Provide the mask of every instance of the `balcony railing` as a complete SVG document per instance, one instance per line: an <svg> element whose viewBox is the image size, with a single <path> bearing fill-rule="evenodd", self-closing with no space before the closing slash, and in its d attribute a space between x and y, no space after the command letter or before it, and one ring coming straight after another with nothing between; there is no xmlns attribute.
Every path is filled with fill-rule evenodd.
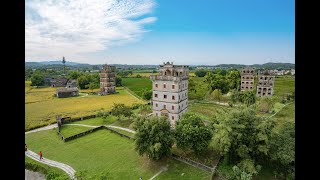
<svg viewBox="0 0 320 180"><path fill-rule="evenodd" d="M172 81L177 81L186 80L190 77L186 76L179 77L171 76L167 76L155 75L151 75L150 78L152 80L157 80Z"/></svg>

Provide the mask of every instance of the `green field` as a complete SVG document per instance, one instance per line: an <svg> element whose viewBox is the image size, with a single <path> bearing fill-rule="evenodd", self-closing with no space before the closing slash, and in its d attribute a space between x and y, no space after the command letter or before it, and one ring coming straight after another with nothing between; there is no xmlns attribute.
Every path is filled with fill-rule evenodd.
<svg viewBox="0 0 320 180"><path fill-rule="evenodd" d="M276 115L271 118L274 119L277 125L275 128L275 130L277 130L282 127L282 126L285 122L292 121L290 122L295 122L295 102L289 104L279 111Z"/></svg>
<svg viewBox="0 0 320 180"><path fill-rule="evenodd" d="M68 124L83 124L88 125L97 126L109 124L115 123L114 122L118 119L114 116L110 115L110 117L109 115L105 121L102 117L98 117L84 120L80 121L75 121Z"/></svg>
<svg viewBox="0 0 320 180"><path fill-rule="evenodd" d="M52 123L56 122L56 115L76 117L80 117L88 115L96 114L98 110L102 108L106 111L111 110L114 103L123 103L127 105L131 105L135 103L144 104L145 102L134 97L127 92L123 87L117 88L117 92L120 93L104 96L92 95L76 97L65 98L61 98L53 97L53 93L54 95L56 90L55 88L34 88L30 86L30 81L26 81L25 96L26 94L25 103L25 110L26 114L25 119L25 129L28 130L32 128L43 126Z"/></svg>
<svg viewBox="0 0 320 180"><path fill-rule="evenodd" d="M280 78L275 78L274 87L274 95L280 97L285 93L292 93L295 89L295 79L291 77L278 77Z"/></svg>
<svg viewBox="0 0 320 180"><path fill-rule="evenodd" d="M212 116L216 114L218 110L229 110L233 109L233 108L226 106L216 104L212 103L189 103L188 106L188 112L193 112L197 114L202 118L206 120L210 120Z"/></svg>
<svg viewBox="0 0 320 180"><path fill-rule="evenodd" d="M159 171L162 166L168 166L169 170L160 174L159 179L175 179L179 177L183 174L183 179L209 179L210 175L210 172L204 171L189 165L184 164L170 158L159 161L154 161L147 159L149 158L139 156L134 149L134 141L122 137L107 130L100 130L95 132L68 142L62 142L55 130L47 130L28 134L24 137L29 149L35 152L43 151L43 157L64 163L69 165L77 171L83 171L89 176L99 174L104 171L108 172L112 179L138 179L141 175L143 179L149 179Z"/></svg>
<svg viewBox="0 0 320 180"><path fill-rule="evenodd" d="M152 88L152 81L148 78L122 78L122 85L128 87L128 88L139 96L142 97L142 90L145 89L151 90Z"/></svg>
<svg viewBox="0 0 320 180"><path fill-rule="evenodd" d="M88 130L93 129L92 127L77 126L73 126L65 125L60 129L60 131L64 137L65 138L75 135Z"/></svg>

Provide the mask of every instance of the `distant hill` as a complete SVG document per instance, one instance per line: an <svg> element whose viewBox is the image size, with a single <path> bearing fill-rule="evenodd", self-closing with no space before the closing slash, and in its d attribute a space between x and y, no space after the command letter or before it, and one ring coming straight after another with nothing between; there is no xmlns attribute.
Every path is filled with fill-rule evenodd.
<svg viewBox="0 0 320 180"><path fill-rule="evenodd" d="M62 65L62 61L43 61L41 62L25 62L25 65L27 66L34 65L32 66L43 65ZM77 65L90 65L88 64L78 63L76 62L66 61L66 65L74 66Z"/></svg>
<svg viewBox="0 0 320 180"><path fill-rule="evenodd" d="M257 69L280 69L278 70L285 69L295 69L295 64L289 63L276 63L268 62L270 63L260 64L247 65L241 64L230 64L208 65L191 65L189 66L193 69L198 67L203 68L214 69L219 68L230 69L228 68L240 69L247 66L256 68ZM41 62L25 62L25 67L28 68L38 68L43 69L49 68L54 69L58 69L63 67L63 65L61 61L45 61ZM66 66L70 69L79 69L94 70L98 70L102 68L102 64L98 64L94 65L81 63L66 61ZM113 64L109 64L116 66L118 70L119 69L137 70L142 69L154 69L158 68L159 65L141 65Z"/></svg>
<svg viewBox="0 0 320 180"><path fill-rule="evenodd" d="M257 69L295 69L295 64L289 63L276 63L268 62L270 63L260 64L247 65L241 64L222 64L211 66L203 65L205 66L200 65L194 66L197 67L202 67L219 68L224 68L228 69L229 68L240 69L246 67L253 67Z"/></svg>

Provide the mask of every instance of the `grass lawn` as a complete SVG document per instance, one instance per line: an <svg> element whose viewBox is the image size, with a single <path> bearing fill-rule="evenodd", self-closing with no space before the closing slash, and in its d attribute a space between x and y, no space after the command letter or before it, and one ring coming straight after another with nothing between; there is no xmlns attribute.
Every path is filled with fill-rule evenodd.
<svg viewBox="0 0 320 180"><path fill-rule="evenodd" d="M212 147L209 147L207 151L202 153L202 154L197 156L193 151L189 150L184 151L180 149L176 148L178 147L173 147L172 150L172 152L180 156L188 158L197 162L199 162L207 166L212 167L216 165L218 163L220 156L217 152L214 151Z"/></svg>
<svg viewBox="0 0 320 180"><path fill-rule="evenodd" d="M123 127L125 128L134 129L132 127L133 119L124 119L122 120L123 119L119 120L116 121L111 125Z"/></svg>
<svg viewBox="0 0 320 180"><path fill-rule="evenodd" d="M122 85L127 87L139 96L142 97L142 90L146 88L146 89L151 90L152 88L152 80L151 82L150 78L122 78Z"/></svg>
<svg viewBox="0 0 320 180"><path fill-rule="evenodd" d="M67 124L81 124L90 125L97 126L109 124L115 123L114 122L118 119L114 116L110 115L110 117L109 115L105 121L102 117L98 117L84 120L80 121L75 121Z"/></svg>
<svg viewBox="0 0 320 180"><path fill-rule="evenodd" d="M26 114L25 119L25 129L28 130L31 128L47 125L56 121L56 115L76 117L80 117L82 116L96 114L98 110L102 109L102 108L106 111L111 110L114 103L123 103L127 105L131 105L135 103L140 104L144 104L144 102L134 97L121 87L116 90L120 93L105 96L91 95L79 97L61 98L53 97L53 93L54 95L56 90L55 88L34 88L30 86L30 82L26 81L25 86L26 84L25 95L26 95L25 102L25 110Z"/></svg>
<svg viewBox="0 0 320 180"><path fill-rule="evenodd" d="M122 137L107 130L100 130L68 142L61 141L55 130L48 130L25 135L25 140L30 150L37 152L42 151L44 157L50 159L64 163L69 165L77 171L85 171L89 175L97 174L105 171L109 173L112 179L138 179L141 175L143 179L149 179L160 170L162 166L169 165L169 171L163 173L161 179L175 178L184 173L184 179L208 179L210 173L179 162L173 159L168 159L157 162L149 160L145 157L141 157L134 149L134 141Z"/></svg>
<svg viewBox="0 0 320 180"><path fill-rule="evenodd" d="M131 137L134 137L134 133L129 132L124 130L113 128L109 127L109 128L121 133Z"/></svg>
<svg viewBox="0 0 320 180"><path fill-rule="evenodd" d="M76 134L78 134L85 131L92 129L93 129L92 127L76 126L72 126L64 125L66 126L62 126L61 131L62 135L66 138Z"/></svg>
<svg viewBox="0 0 320 180"><path fill-rule="evenodd" d="M187 165L179 161L174 160L170 160L168 164L168 170L164 172L163 172L158 176L154 179L157 180L169 179L172 180L180 179L197 180L207 180L211 179L211 173L207 171L202 170L189 165Z"/></svg>
<svg viewBox="0 0 320 180"><path fill-rule="evenodd" d="M229 110L233 109L233 108L226 106L210 103L189 103L188 106L188 112L193 112L197 114L202 118L206 120L210 120L212 116L216 114L217 112L217 110L226 110L231 111Z"/></svg>
<svg viewBox="0 0 320 180"><path fill-rule="evenodd" d="M276 125L275 130L278 130L279 127L280 129L282 125L287 121L295 122L295 102L292 103L286 106L274 116L271 118L275 120L277 127Z"/></svg>
<svg viewBox="0 0 320 180"><path fill-rule="evenodd" d="M292 93L295 89L295 79L291 77L283 78L285 77L278 77L280 78L275 78L274 87L274 95L280 97L285 93Z"/></svg>

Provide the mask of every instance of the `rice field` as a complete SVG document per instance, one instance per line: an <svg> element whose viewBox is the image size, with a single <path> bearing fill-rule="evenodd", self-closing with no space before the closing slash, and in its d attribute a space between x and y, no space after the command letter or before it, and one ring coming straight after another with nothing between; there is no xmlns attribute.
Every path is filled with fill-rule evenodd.
<svg viewBox="0 0 320 180"><path fill-rule="evenodd" d="M105 96L93 95L82 96L65 98L60 98L54 97L55 92L57 88L34 88L30 86L31 82L26 80L25 87L25 130L50 124L55 122L56 115L76 117L80 117L88 115L96 114L98 110L104 109L106 111L111 110L114 103L123 103L127 105L138 104L144 104L144 102L129 94L124 88L120 87L116 89L118 93Z"/></svg>

